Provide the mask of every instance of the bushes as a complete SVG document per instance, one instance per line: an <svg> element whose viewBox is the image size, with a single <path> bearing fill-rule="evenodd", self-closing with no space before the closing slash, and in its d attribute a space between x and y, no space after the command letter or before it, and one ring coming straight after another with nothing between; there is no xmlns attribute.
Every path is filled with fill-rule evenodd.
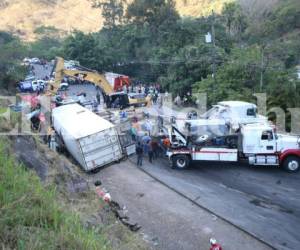
<svg viewBox="0 0 300 250"><path fill-rule="evenodd" d="M47 186L47 190L42 186L37 176L33 173L28 171L22 166L17 164L12 157L8 156L7 149L3 146L8 143L2 140L0 144L0 241L5 248L16 249L107 249L110 247L104 237L94 231L84 228L81 223L80 218L74 214L68 214L59 207L56 201L55 189Z"/></svg>

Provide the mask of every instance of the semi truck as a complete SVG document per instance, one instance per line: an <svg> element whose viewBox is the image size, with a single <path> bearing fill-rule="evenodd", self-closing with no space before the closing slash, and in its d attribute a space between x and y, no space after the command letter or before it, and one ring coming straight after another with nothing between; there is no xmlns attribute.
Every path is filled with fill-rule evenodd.
<svg viewBox="0 0 300 250"><path fill-rule="evenodd" d="M99 168L110 163L119 161L123 156L121 147L117 131L114 125L108 121L102 118L85 108L76 103L74 104L68 104L52 109L52 124L58 137L57 141L60 147L64 147L75 159L85 171L91 171L97 168Z"/></svg>
<svg viewBox="0 0 300 250"><path fill-rule="evenodd" d="M300 140L299 136L295 136L284 134L278 134L274 126L262 123L249 124L241 125L238 133L229 135L212 137L205 135L200 136L196 139L190 139L194 137L187 136L180 132L176 127L172 126L169 131L169 135L171 146L168 150L167 153L171 166L175 168L182 169L187 168L193 161L207 161L230 162L246 162L251 165L266 166L274 166L281 167L290 172L295 172L299 171L300 165Z"/></svg>

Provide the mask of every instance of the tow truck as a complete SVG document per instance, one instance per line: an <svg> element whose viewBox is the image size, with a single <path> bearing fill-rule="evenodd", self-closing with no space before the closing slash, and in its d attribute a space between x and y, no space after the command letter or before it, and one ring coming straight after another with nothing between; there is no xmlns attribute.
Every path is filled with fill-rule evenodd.
<svg viewBox="0 0 300 250"><path fill-rule="evenodd" d="M183 134L176 127L172 126L169 131L169 135L171 146L167 152L170 163L173 168L182 169L186 169L193 161L207 161L230 162L246 162L250 165L283 167L287 172L297 172L300 168L300 137L291 135L277 133L275 128L272 124L259 123L249 124L241 125L238 133L224 136L211 137L207 135L200 135L197 139Z"/></svg>

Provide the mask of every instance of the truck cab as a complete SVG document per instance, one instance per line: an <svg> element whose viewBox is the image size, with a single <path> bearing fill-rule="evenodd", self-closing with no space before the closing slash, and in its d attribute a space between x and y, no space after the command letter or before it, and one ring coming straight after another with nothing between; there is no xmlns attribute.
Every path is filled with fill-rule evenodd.
<svg viewBox="0 0 300 250"><path fill-rule="evenodd" d="M300 152L300 141L298 136L294 136L286 134L277 134L275 129L273 126L262 124L249 124L241 127L242 145L242 151L243 155L247 157L250 165L272 165L283 166L287 171L291 172L299 170L300 166L300 160L299 162Z"/></svg>
<svg viewBox="0 0 300 250"><path fill-rule="evenodd" d="M191 161L217 161L230 162L247 161L249 165L272 166L281 166L289 172L297 172L300 168L300 156L299 137L289 135L277 134L273 126L263 123L257 123L255 124L247 124L241 126L238 133L229 135L213 137L206 135L201 135L195 140L191 140L183 135L178 129L172 127L170 134L171 147L167 154L173 167L180 168L186 168Z"/></svg>

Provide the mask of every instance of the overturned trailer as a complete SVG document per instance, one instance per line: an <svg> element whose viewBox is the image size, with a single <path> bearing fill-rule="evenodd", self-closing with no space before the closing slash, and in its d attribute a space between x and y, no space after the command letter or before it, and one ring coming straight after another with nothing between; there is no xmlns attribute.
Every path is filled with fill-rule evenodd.
<svg viewBox="0 0 300 250"><path fill-rule="evenodd" d="M52 124L62 144L81 166L86 171L90 171L110 163L118 161L122 158L122 151L117 131L114 125L85 108L77 104L69 104L53 109L52 114Z"/></svg>

